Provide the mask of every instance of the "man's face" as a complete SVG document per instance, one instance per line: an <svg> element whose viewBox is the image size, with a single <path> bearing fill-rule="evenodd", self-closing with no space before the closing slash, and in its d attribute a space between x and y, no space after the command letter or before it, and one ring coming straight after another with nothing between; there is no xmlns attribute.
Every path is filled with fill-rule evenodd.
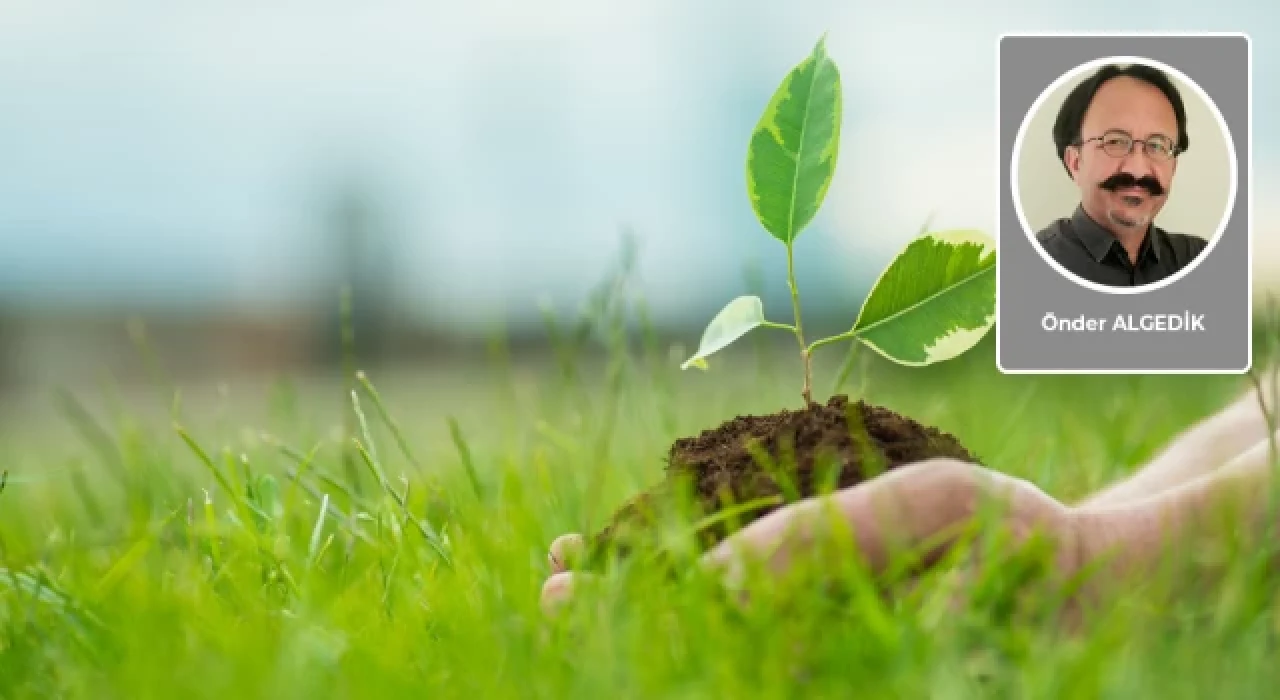
<svg viewBox="0 0 1280 700"><path fill-rule="evenodd" d="M1175 148L1178 126L1173 107L1163 93L1154 85L1129 77L1118 77L1107 81L1098 89L1084 117L1081 133L1082 146L1068 148L1065 155L1067 165L1079 189L1085 210L1102 224L1142 232L1152 222L1167 200L1176 168L1176 158L1162 157L1158 150Z"/></svg>

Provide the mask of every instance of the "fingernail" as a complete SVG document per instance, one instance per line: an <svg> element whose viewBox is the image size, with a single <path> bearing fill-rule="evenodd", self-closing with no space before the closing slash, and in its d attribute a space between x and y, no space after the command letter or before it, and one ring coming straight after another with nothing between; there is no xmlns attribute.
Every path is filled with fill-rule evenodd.
<svg viewBox="0 0 1280 700"><path fill-rule="evenodd" d="M570 569L577 563L584 546L584 541L582 536L578 534L569 534L558 537L551 545L549 556L553 569L558 572Z"/></svg>

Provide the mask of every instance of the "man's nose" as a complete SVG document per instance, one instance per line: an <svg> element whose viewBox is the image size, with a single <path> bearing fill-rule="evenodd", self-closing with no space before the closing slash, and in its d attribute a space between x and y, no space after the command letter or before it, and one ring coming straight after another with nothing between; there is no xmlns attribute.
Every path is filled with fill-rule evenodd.
<svg viewBox="0 0 1280 700"><path fill-rule="evenodd" d="M1128 155L1122 158L1120 165L1122 171L1131 173L1135 178L1141 178L1150 175L1154 177L1157 173L1153 159L1146 152L1144 143L1135 142Z"/></svg>

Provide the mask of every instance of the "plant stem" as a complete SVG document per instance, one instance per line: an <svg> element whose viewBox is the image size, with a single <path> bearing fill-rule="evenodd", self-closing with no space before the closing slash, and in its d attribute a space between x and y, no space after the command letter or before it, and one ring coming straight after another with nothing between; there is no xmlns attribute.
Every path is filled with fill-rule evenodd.
<svg viewBox="0 0 1280 700"><path fill-rule="evenodd" d="M812 351L824 345L848 340L852 340L856 341L858 334L855 330L851 330L844 333L815 341L807 347L807 352L811 357ZM833 395L838 393L852 367L857 343L855 342L854 347L848 355L839 373L839 376L832 390Z"/></svg>
<svg viewBox="0 0 1280 700"><path fill-rule="evenodd" d="M812 353L813 350L824 345L842 341L856 339L857 333L853 331L849 331L844 333L815 341L808 348L808 352Z"/></svg>
<svg viewBox="0 0 1280 700"><path fill-rule="evenodd" d="M811 358L809 350L804 339L798 291L795 281L794 266L793 245L789 242L786 247L787 257L787 273L793 308L794 324L794 330L800 346L803 365L804 379L802 394L806 408L812 403L811 392Z"/></svg>
<svg viewBox="0 0 1280 700"><path fill-rule="evenodd" d="M838 394L842 389L849 376L853 369L855 363L859 358L859 342L853 342L838 373L832 389L832 394Z"/></svg>

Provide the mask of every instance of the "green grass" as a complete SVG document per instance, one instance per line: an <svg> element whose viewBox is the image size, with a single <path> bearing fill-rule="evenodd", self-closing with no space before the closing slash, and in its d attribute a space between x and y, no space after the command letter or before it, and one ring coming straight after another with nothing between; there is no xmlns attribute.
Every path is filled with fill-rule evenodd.
<svg viewBox="0 0 1280 700"><path fill-rule="evenodd" d="M547 620L538 609L539 588L547 575L546 546L559 533L593 529L623 500L658 479L667 444L739 413L769 412L799 404L800 364L786 342L772 365L763 347L727 352L711 373L679 372L672 354L641 337L624 353L606 322L604 354L561 345L561 361L546 365L492 364L435 383L370 373L399 432L390 428L369 391L358 391L366 431L357 420L355 435L368 457L344 450L341 385L289 389L283 384L201 413L188 392L172 411L109 402L63 411L74 441L8 442L10 481L0 499L0 696L121 698L344 697L584 698L651 697L1213 697L1256 696L1280 677L1273 652L1280 614L1271 597L1276 579L1258 574L1259 554L1237 553L1226 581L1188 597L1138 589L1090 618L1078 635L1065 635L1034 611L1009 613L1002 587L1016 576L1011 562L987 573L986 602L954 615L916 596L889 603L875 597L849 557L830 556L823 567L846 584L846 598L819 596L813 586L780 588L746 609L729 604L696 575L670 581L640 567L617 568L561 618ZM1184 427L1220 406L1246 386L1242 377L1006 377L996 372L991 338L966 357L936 368L906 371L869 360L864 382L845 389L952 432L994 467L1029 479L1068 502L1126 473ZM816 359L816 398L826 398L839 358L837 350ZM319 518L324 494L333 512Z"/></svg>

